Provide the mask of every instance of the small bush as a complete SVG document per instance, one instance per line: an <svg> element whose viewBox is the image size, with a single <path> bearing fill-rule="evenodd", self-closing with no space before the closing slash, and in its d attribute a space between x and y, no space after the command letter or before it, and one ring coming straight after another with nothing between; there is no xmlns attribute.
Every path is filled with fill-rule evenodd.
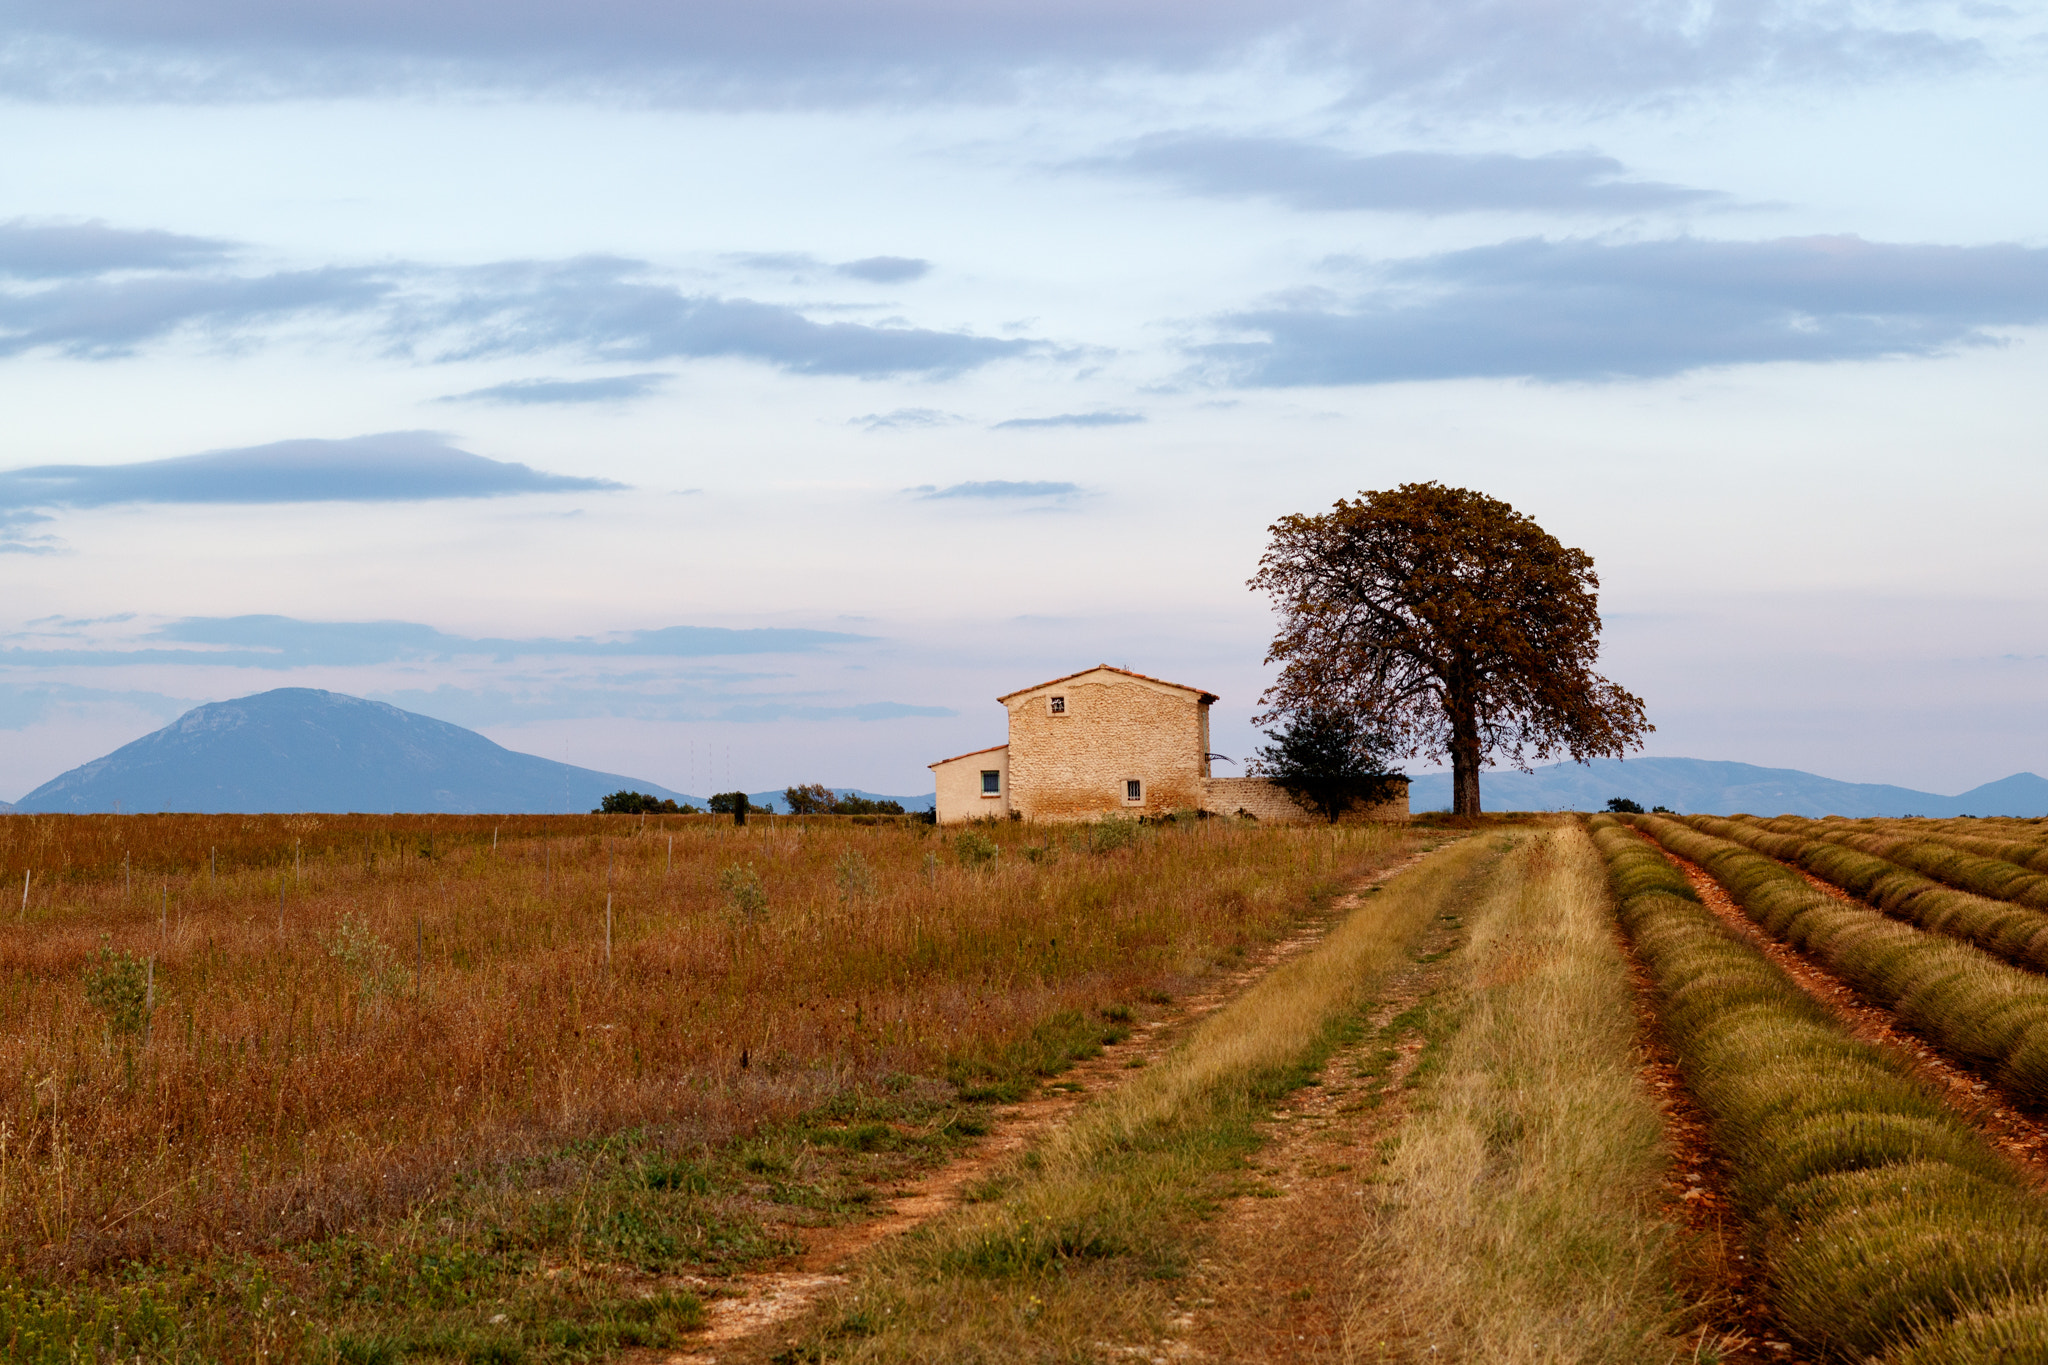
<svg viewBox="0 0 2048 1365"><path fill-rule="evenodd" d="M145 964L126 951L113 949L104 935L100 947L89 961L84 976L84 989L87 1002L105 1017L109 1029L117 1037L127 1041L142 1032L148 1020L149 1006Z"/></svg>
<svg viewBox="0 0 2048 1365"><path fill-rule="evenodd" d="M753 923L765 914L768 904L767 894L759 876L751 864L732 864L723 869L719 876L719 886L726 899L727 908L732 917L742 923Z"/></svg>
<svg viewBox="0 0 2048 1365"><path fill-rule="evenodd" d="M868 900L876 894L877 884L873 867L869 860L858 850L848 849L841 854L835 864L835 879L842 904Z"/></svg>
<svg viewBox="0 0 2048 1365"><path fill-rule="evenodd" d="M966 830L956 836L953 842L956 856L964 867L980 868L996 861L1000 851L999 846L987 835L975 830Z"/></svg>

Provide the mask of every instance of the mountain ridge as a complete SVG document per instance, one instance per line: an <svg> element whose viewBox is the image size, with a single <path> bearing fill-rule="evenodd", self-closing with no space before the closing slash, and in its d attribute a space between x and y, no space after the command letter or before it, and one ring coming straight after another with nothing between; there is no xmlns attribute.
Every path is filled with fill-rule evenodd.
<svg viewBox="0 0 2048 1365"><path fill-rule="evenodd" d="M1530 775L1507 770L1481 773L1481 804L1488 810L1600 810L1613 797L1631 798L1647 808L1660 804L1682 813L1871 817L2048 816L2048 780L2023 771L1951 797L1888 784L1849 783L1794 769L1764 767L1736 762L1672 757L1566 763L1537 768ZM1450 808L1450 774L1429 772L1412 778L1409 806L1417 812Z"/></svg>
<svg viewBox="0 0 2048 1365"><path fill-rule="evenodd" d="M665 799L696 800L644 780L592 770L506 749L472 730L377 702L312 688L284 688L193 708L171 724L46 782L12 805L19 812L187 811L208 813L323 812L560 813L589 811L608 793L628 787Z"/></svg>

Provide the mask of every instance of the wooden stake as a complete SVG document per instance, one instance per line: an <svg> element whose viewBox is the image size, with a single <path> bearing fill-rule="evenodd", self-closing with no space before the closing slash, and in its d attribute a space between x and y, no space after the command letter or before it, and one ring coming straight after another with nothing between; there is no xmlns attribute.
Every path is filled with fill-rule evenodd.
<svg viewBox="0 0 2048 1365"><path fill-rule="evenodd" d="M612 919L612 897L609 893L607 897L606 910L604 948L604 966L608 976L611 959Z"/></svg>
<svg viewBox="0 0 2048 1365"><path fill-rule="evenodd" d="M667 865L665 871L667 873L672 873L673 865L673 833L668 834L667 849Z"/></svg>
<svg viewBox="0 0 2048 1365"><path fill-rule="evenodd" d="M25 923L25 917L29 896L31 871L25 868L20 917L20 922Z"/></svg>

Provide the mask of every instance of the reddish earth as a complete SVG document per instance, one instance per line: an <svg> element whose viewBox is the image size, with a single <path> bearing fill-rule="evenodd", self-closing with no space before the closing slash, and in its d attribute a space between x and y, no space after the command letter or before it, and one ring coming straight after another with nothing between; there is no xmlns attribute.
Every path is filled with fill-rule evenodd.
<svg viewBox="0 0 2048 1365"><path fill-rule="evenodd" d="M1665 1137L1674 1159L1665 1187L1664 1213L1691 1234L1688 1297L1699 1306L1704 1318L1698 1329L1702 1356L1709 1345L1730 1365L1801 1360L1773 1325L1762 1297L1758 1264L1747 1255L1743 1224L1732 1213L1727 1192L1733 1182L1727 1162L1711 1141L1709 1119L1688 1092L1674 1054L1667 1045L1654 1005L1656 993L1648 973L1625 935L1617 933L1634 988L1643 1079L1662 1109Z"/></svg>

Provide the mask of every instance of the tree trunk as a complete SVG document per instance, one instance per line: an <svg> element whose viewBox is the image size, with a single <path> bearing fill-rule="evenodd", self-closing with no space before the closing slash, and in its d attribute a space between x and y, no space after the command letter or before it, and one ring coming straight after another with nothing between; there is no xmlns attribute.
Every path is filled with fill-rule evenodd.
<svg viewBox="0 0 2048 1365"><path fill-rule="evenodd" d="M1453 814L1459 816L1477 816L1481 810L1479 774L1481 758L1481 748L1476 717L1469 707L1447 706L1452 733L1449 747L1452 761Z"/></svg>

